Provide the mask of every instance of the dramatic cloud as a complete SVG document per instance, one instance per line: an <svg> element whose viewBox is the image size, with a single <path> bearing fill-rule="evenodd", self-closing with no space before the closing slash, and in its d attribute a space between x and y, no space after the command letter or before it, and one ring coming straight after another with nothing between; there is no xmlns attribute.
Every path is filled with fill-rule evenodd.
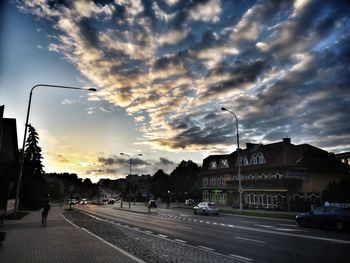
<svg viewBox="0 0 350 263"><path fill-rule="evenodd" d="M130 171L130 163L128 158L119 157L114 155L107 157L101 156L97 158L98 160L97 162L89 166L85 173L88 175L93 175L98 174L99 178L107 177L112 178L125 177ZM170 173L176 166L177 164L171 161L164 157L160 157L159 160L145 160L138 158L133 159L132 166L132 174L149 174L153 175L158 169L162 169L166 172Z"/></svg>
<svg viewBox="0 0 350 263"><path fill-rule="evenodd" d="M348 117L350 110L350 56L350 6L347 1L274 1L270 0L252 1L223 1L218 0L190 1L183 0L149 1L122 0L118 1L57 1L29 0L16 3L22 11L47 20L58 33L58 37L47 47L50 51L59 53L101 90L89 99L103 101L110 105L124 108L134 119L139 131L143 134L142 143L169 150L185 149L194 151L198 150L219 151L234 141L235 122L232 115L219 109L224 106L236 113L239 118L241 141L272 142L288 136L298 143L309 143L333 151L350 150L350 121ZM98 159L101 167L115 166L113 172L123 168L127 174L127 160L111 156ZM154 164L135 159L135 168ZM172 166L164 159L157 162Z"/></svg>

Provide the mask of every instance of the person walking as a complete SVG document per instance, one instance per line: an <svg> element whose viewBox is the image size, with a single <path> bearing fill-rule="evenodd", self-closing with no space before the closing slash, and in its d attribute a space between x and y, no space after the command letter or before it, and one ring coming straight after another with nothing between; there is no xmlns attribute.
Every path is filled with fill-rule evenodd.
<svg viewBox="0 0 350 263"><path fill-rule="evenodd" d="M51 207L50 208L49 200L45 200L43 205L42 216L42 227L46 227L47 223L47 219L49 211Z"/></svg>

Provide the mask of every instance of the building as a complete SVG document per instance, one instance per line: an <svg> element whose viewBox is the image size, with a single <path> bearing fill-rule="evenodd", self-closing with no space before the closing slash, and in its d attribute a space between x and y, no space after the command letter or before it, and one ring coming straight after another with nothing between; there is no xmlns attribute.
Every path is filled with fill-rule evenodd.
<svg viewBox="0 0 350 263"><path fill-rule="evenodd" d="M240 159L242 194L243 204L244 208L260 208L280 210L304 210L309 209L311 205L315 205L319 204L322 198L322 191L328 186L330 182L338 181L343 177L349 176L346 165L340 162L333 154L313 146L306 144L295 145L291 143L290 138L285 138L280 142L265 145L261 144L247 143L245 149L240 149ZM227 155L213 155L209 156L203 160L202 171L202 199L206 201L212 201L220 205L239 207L237 156L237 151Z"/></svg>
<svg viewBox="0 0 350 263"><path fill-rule="evenodd" d="M350 152L343 152L345 153L341 153L335 154L335 157L340 160L342 160L340 161L350 166Z"/></svg>
<svg viewBox="0 0 350 263"><path fill-rule="evenodd" d="M11 191L14 196L15 183L17 179L18 157L19 157L16 124L16 120L11 118L3 118L4 106L0 106L0 213L2 213L6 210L8 198L11 197Z"/></svg>

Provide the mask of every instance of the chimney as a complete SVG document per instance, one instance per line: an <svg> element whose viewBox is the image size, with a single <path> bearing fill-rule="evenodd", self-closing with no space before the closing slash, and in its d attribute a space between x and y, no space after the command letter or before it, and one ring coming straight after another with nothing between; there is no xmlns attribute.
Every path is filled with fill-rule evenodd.
<svg viewBox="0 0 350 263"><path fill-rule="evenodd" d="M283 138L283 142L286 144L291 144L291 139L289 138Z"/></svg>
<svg viewBox="0 0 350 263"><path fill-rule="evenodd" d="M255 145L256 144L250 143L246 143L246 148L248 151L252 149Z"/></svg>

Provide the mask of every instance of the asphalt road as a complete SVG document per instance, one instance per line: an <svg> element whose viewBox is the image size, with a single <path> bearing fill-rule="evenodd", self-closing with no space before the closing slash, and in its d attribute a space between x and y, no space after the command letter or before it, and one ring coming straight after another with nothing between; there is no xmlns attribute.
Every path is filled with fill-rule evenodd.
<svg viewBox="0 0 350 263"><path fill-rule="evenodd" d="M225 255L229 255L247 262L345 262L349 262L350 254L350 233L326 229L302 228L298 226L291 220L280 220L229 215L210 216L194 215L191 210L179 209L155 209L153 214L146 214L130 212L115 209L111 206L99 206L87 205L79 208L93 215L120 223L126 227L132 227L153 235L155 234L162 238L170 239L176 242L184 243Z"/></svg>

